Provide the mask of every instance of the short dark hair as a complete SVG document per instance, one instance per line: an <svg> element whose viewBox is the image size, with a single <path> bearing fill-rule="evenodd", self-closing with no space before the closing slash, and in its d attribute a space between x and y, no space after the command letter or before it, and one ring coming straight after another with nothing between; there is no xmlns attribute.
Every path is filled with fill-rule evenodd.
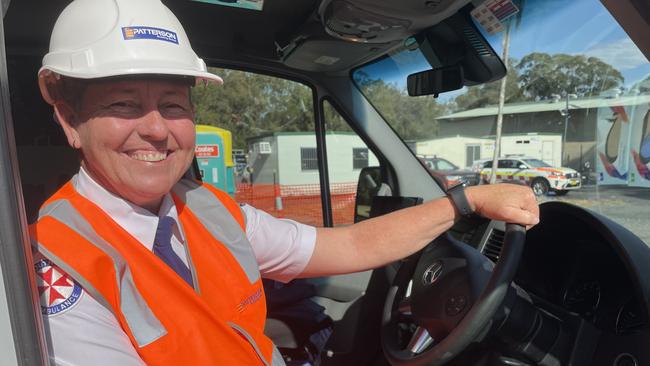
<svg viewBox="0 0 650 366"><path fill-rule="evenodd" d="M89 85L89 80L77 78L69 77L62 76L58 82L62 100L76 111L78 111L81 101L81 97L83 93Z"/></svg>

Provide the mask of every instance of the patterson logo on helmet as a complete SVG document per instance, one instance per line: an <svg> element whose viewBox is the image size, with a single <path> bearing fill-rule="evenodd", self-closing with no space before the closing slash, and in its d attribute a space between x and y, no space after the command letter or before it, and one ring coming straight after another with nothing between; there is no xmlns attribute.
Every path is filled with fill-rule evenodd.
<svg viewBox="0 0 650 366"><path fill-rule="evenodd" d="M128 27L122 27L122 31L124 40L143 39L149 39L160 40L173 43L178 45L178 38L176 33L172 31L159 28L143 26L132 26Z"/></svg>

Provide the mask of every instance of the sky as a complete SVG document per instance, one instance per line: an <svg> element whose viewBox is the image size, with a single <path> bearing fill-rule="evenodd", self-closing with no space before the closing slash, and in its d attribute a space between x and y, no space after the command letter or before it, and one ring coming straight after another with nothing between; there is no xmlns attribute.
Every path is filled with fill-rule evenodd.
<svg viewBox="0 0 650 366"><path fill-rule="evenodd" d="M650 75L650 63L598 0L527 0L521 14L521 21L512 33L508 57L519 59L532 52L543 52L551 54L564 53L578 55L595 56L619 70L625 78L624 85L628 88ZM423 57L417 52L404 52L401 57L383 65L375 64L365 68L370 73L382 73L390 71L392 75L384 80L404 88L405 84L404 75L430 68ZM492 36L485 35L497 54L502 55L502 32ZM440 98L442 102L461 94L463 90L443 94Z"/></svg>
<svg viewBox="0 0 650 366"><path fill-rule="evenodd" d="M551 53L583 54L597 57L619 70L625 78L625 85L630 85L641 80L650 74L650 63L638 49L619 25L599 1L593 0L554 0L534 1L528 0L526 4L520 25L513 33L511 40L510 53L511 57L520 58L533 51ZM501 33L496 37L489 37L488 41L495 46L495 52L502 54ZM539 21L540 17L547 19L543 23Z"/></svg>

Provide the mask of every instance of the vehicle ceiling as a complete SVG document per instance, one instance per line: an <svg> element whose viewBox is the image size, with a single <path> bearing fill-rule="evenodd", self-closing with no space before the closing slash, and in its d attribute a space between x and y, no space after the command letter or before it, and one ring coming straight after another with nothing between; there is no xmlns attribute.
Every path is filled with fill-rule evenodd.
<svg viewBox="0 0 650 366"><path fill-rule="evenodd" d="M265 66L278 70L290 71L345 74L352 68L364 64L401 46L406 38L440 22L472 1L468 0L265 0L262 12L187 0L162 0L166 5L178 16L198 54L210 64L232 64ZM57 16L70 1L53 1L21 0L11 2L5 18L5 36L8 55L26 55L42 57L47 51L50 34ZM603 0L604 4L617 16L634 15L639 18L639 10L647 10L648 5L638 0L619 1ZM625 29L639 45L644 26L637 29ZM365 42L354 42L333 36L337 31L349 33L344 37L363 38ZM639 23L650 23L650 14L641 15ZM650 54L650 46L640 44L643 53ZM318 59L324 56L332 63Z"/></svg>
<svg viewBox="0 0 650 366"><path fill-rule="evenodd" d="M403 44L404 39L439 22L470 2L467 0L265 0L262 12L193 1L162 0L166 5L178 16L198 54L210 64L250 64L265 65L281 69L331 73L346 73L352 68L372 60ZM6 46L9 55L42 56L47 52L50 32L58 15L70 1L53 1L22 0L11 2L5 21ZM344 36L363 37L365 42L354 42L330 35L337 32L325 31L324 23L330 24L330 29L350 33ZM331 63L314 61L323 55L339 61Z"/></svg>

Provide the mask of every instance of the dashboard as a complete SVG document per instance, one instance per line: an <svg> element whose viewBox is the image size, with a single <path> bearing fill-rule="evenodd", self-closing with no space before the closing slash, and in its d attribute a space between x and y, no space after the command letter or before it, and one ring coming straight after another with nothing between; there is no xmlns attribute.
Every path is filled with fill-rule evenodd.
<svg viewBox="0 0 650 366"><path fill-rule="evenodd" d="M597 366L650 365L650 247L627 229L598 213L564 202L552 201L540 204L540 223L527 232L524 250L514 282L538 310L559 321L560 326L568 337L559 335L555 342L571 342L568 347L567 364ZM450 232L451 236L475 247L494 263L498 260L503 245L505 225L502 221L459 221ZM517 357L518 353L501 343L500 349ZM556 362L538 364L565 364Z"/></svg>
<svg viewBox="0 0 650 366"><path fill-rule="evenodd" d="M588 219L596 217L580 214L580 209L574 206L545 204L541 206L541 223L528 232L523 256L515 282L527 291L535 301L553 313L554 308L559 308L578 315L602 331L620 334L633 332L647 325L647 313L639 280L625 259L632 255L628 250L627 244L618 238L609 225L615 223ZM618 225L614 229L624 229Z"/></svg>

